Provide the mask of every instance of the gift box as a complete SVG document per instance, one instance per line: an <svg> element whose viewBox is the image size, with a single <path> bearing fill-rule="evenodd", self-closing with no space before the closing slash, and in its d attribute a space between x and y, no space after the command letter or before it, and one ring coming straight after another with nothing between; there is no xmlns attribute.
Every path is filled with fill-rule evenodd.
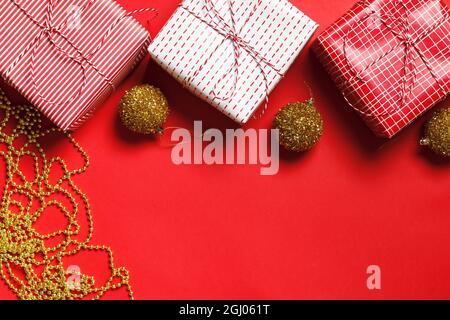
<svg viewBox="0 0 450 320"><path fill-rule="evenodd" d="M450 29L449 10L443 2L438 0L372 0L358 2L353 8L319 36L313 48L351 107L358 111L372 130L379 136L391 138L427 110L446 97L450 90Z"/></svg>
<svg viewBox="0 0 450 320"><path fill-rule="evenodd" d="M179 7L151 44L149 50L154 60L188 89L239 123L246 123L261 104L268 99L269 94L281 79L317 28L317 24L288 2L284 0L184 0Z"/></svg>
<svg viewBox="0 0 450 320"><path fill-rule="evenodd" d="M73 0L57 1L29 0L25 1L11 0L1 0L0 21L0 73L3 78L49 118L60 128L72 130L78 127L90 116L97 105L110 94L114 88L145 54L149 43L149 34L136 20L117 3L111 0Z"/></svg>

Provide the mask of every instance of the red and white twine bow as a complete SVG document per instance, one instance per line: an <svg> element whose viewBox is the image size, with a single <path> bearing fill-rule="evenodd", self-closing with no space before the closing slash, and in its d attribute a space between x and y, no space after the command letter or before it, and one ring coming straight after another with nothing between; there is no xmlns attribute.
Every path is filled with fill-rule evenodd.
<svg viewBox="0 0 450 320"><path fill-rule="evenodd" d="M268 107L269 95L269 81L266 73L264 69L264 65L269 67L281 77L285 75L271 62L259 52L246 40L242 37L242 30L248 23L262 3L262 0L257 0L252 9L239 30L236 27L236 21L234 8L235 0L227 0L228 4L229 20L217 8L212 0L204 0L203 10L207 12L209 20L199 15L182 3L180 7L205 24L214 30L224 38L206 59L192 75L184 80L186 86L202 72L218 49L226 43L232 42L234 53L234 61L230 69L224 72L220 82L216 82L210 93L216 100L225 101L229 101L234 98L238 89L237 87L240 79L239 73L240 69L242 51L247 52L257 65L261 72L265 89L265 104L260 116L264 114ZM217 89L220 83L226 79L231 72L233 75L233 84L230 92L222 95ZM222 85L222 90L225 86L226 85Z"/></svg>
<svg viewBox="0 0 450 320"><path fill-rule="evenodd" d="M404 57L401 83L400 104L396 107L392 107L388 110L383 112L361 110L352 104L344 93L344 97L351 107L360 113L366 116L379 117L394 114L403 108L407 102L408 97L412 94L417 80L416 65L416 55L420 58L444 95L444 97L448 94L422 51L418 46L418 44L444 23L449 17L447 12L431 26L425 30L418 36L414 38L411 28L411 24L409 19L410 13L406 4L401 0L395 1L395 7L400 6L405 12L399 19L391 14L380 14L367 0L363 0L358 3L372 11L362 18L351 27L345 37L343 47L346 63L353 75L350 79L346 81L347 85L354 80L365 82L362 76L366 71L376 65L392 53L402 47L404 47ZM389 50L371 61L365 68L358 72L354 71L348 55L349 35L354 29L371 18L376 18L398 39L398 43Z"/></svg>
<svg viewBox="0 0 450 320"><path fill-rule="evenodd" d="M151 11L155 13L155 9L148 8L136 10L125 14L121 16L114 22L111 25L100 40L98 45L88 54L84 53L63 33L73 17L68 17L58 26L54 26L54 9L59 0L46 0L48 1L43 21L39 21L34 17L16 0L9 0L34 24L40 28L39 32L25 49L19 54L10 67L6 70L5 75L6 78L26 55L31 53L30 61L30 70L33 88L38 94L39 98L49 104L56 105L68 105L77 99L82 93L87 83L86 71L88 67L92 68L98 75L100 75L109 86L114 90L114 84L112 80L97 67L93 63L91 59L102 47L110 36L115 27L124 19L138 13L147 12ZM71 62L76 64L80 67L82 75L82 83L75 94L69 99L63 103L51 101L43 96L38 89L38 85L36 82L36 64L35 59L39 45L46 40L64 57ZM77 15L81 16L81 14L93 5L98 0L90 0L78 8ZM68 51L55 41L56 36L63 40L72 50L74 53Z"/></svg>

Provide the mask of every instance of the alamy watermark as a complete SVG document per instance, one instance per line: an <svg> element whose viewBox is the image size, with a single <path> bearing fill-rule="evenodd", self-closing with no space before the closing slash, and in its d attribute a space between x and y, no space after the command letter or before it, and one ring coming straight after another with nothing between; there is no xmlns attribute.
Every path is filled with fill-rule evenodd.
<svg viewBox="0 0 450 320"><path fill-rule="evenodd" d="M368 289L371 290L381 290L381 270L380 266L376 265L371 265L367 267L366 272L369 276L367 279L366 284Z"/></svg>
<svg viewBox="0 0 450 320"><path fill-rule="evenodd" d="M171 156L172 162L177 165L197 165L201 164L212 165L261 165L260 174L266 176L276 175L279 170L279 131L275 129L226 129L224 133L218 129L209 129L203 132L203 125L201 121L195 121L193 135L189 130L182 128L178 128L173 131L171 135L171 142L174 143Z"/></svg>
<svg viewBox="0 0 450 320"><path fill-rule="evenodd" d="M77 265L71 265L67 268L66 273L68 277L66 281L67 288L70 290L80 290L81 288L81 268Z"/></svg>
<svg viewBox="0 0 450 320"><path fill-rule="evenodd" d="M82 17L81 19L82 11L82 7L78 5L71 5L67 8L67 12L68 17L67 22L67 29L73 31L77 31L81 28L82 22Z"/></svg>

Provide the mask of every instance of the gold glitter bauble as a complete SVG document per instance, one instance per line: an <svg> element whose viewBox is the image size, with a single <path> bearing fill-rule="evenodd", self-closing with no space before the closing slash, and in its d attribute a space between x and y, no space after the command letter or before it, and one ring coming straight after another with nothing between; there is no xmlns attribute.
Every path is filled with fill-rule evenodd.
<svg viewBox="0 0 450 320"><path fill-rule="evenodd" d="M439 155L446 157L450 157L450 108L446 108L438 111L434 114L431 120L427 123L425 131L425 137L421 141L421 145L425 145L429 147L432 151Z"/></svg>
<svg viewBox="0 0 450 320"><path fill-rule="evenodd" d="M306 151L312 148L321 138L323 131L323 122L320 114L314 106L313 100L303 103L298 102L289 104L280 110L276 116L273 127L280 130L280 143L286 150L298 152Z"/></svg>
<svg viewBox="0 0 450 320"><path fill-rule="evenodd" d="M162 132L162 127L168 117L169 109L167 100L161 91L157 88L150 85L139 85L126 92L121 101L120 106L120 117L123 124L132 131L143 134L153 134Z"/></svg>

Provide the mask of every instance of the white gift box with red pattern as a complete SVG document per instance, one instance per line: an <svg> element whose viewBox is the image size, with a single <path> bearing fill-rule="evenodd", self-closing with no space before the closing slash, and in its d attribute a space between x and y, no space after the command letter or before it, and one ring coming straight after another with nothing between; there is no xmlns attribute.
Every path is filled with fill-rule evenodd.
<svg viewBox="0 0 450 320"><path fill-rule="evenodd" d="M188 89L239 123L246 123L260 106L267 100L270 93L282 78L317 28L317 24L291 4L285 0L184 0L179 7L149 47L153 59Z"/></svg>

